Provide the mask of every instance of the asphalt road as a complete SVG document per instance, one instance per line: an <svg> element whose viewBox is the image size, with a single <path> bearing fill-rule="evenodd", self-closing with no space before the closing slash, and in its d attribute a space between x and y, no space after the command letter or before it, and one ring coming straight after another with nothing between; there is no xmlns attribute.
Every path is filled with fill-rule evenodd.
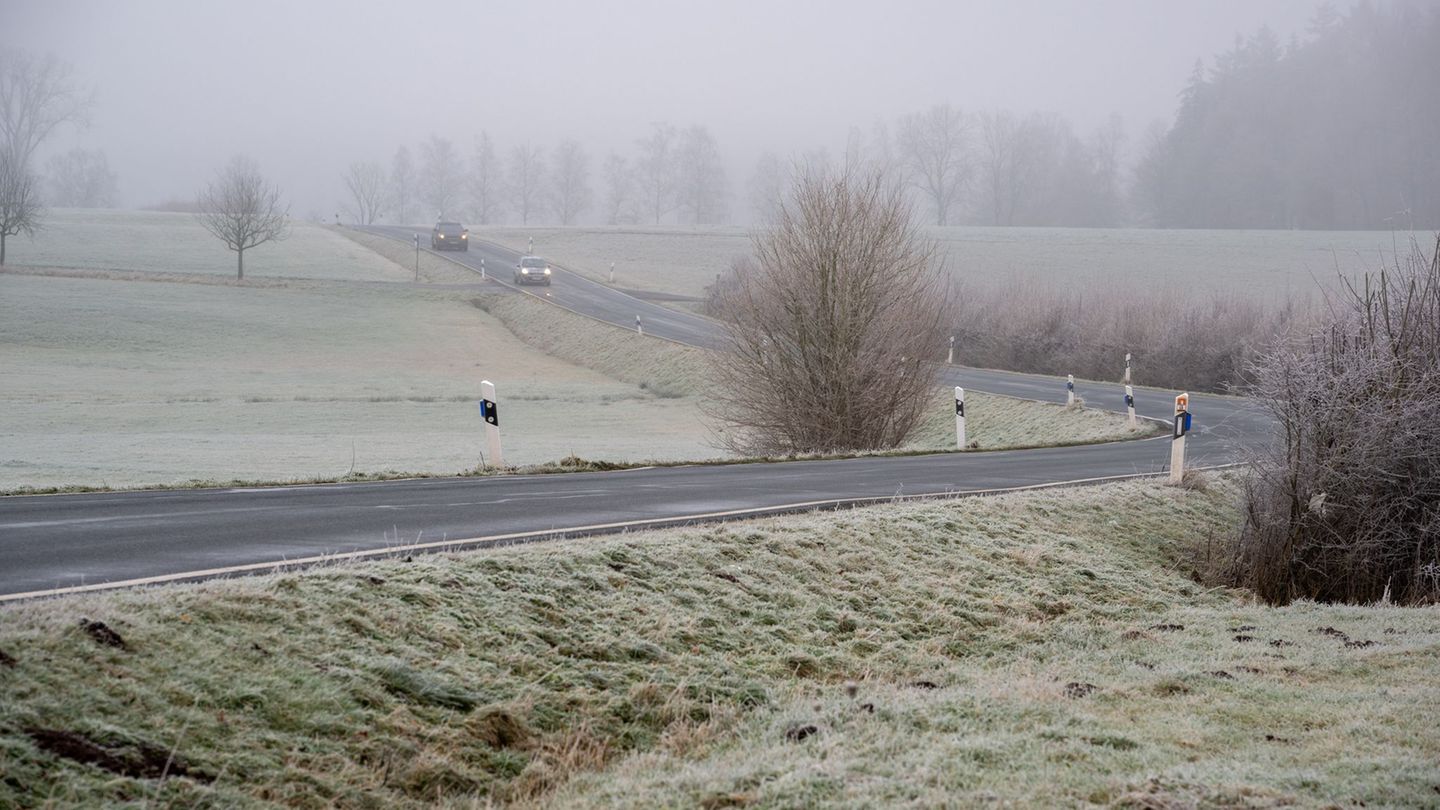
<svg viewBox="0 0 1440 810"><path fill-rule="evenodd" d="M637 526L657 526L858 502L1031 486L1161 472L1167 467L1170 441L1163 438L1067 448L826 461L657 468L601 473L405 481L266 488L152 491L0 498L0 601L65 591L257 571L336 555L370 556L511 543L552 536L593 534ZM716 345L720 332L715 322L636 299L560 269L549 287L524 287L525 291L594 318L631 328L639 313L647 334L696 345ZM1267 421L1250 402L1226 397L1192 396L1196 428L1189 441L1189 459L1194 465L1228 464L1263 437ZM962 368L945 368L945 382L976 390L1057 402L1065 400L1065 382L1047 377ZM478 241L469 251L442 254L478 269L481 257L498 285L507 286L518 254ZM1080 380L1076 389L1091 406L1122 410L1123 387ZM1136 389L1140 414L1169 420L1175 392ZM389 236L410 241L412 229L376 228Z"/></svg>

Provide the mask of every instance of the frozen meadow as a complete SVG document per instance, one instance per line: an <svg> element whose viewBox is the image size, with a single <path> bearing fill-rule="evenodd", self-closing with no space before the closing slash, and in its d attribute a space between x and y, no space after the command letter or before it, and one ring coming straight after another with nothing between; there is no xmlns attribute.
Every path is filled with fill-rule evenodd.
<svg viewBox="0 0 1440 810"><path fill-rule="evenodd" d="M703 353L581 318L531 298L476 284L472 273L425 253L420 285L412 284L413 271L394 262L409 249L388 240L300 224L291 240L252 251L245 284L236 284L225 261L233 257L186 216L140 212L62 212L0 280L0 490L332 479L352 474L455 474L479 466L484 442L477 405L482 378L498 383L507 464L542 464L570 456L616 462L722 459L700 408L706 364ZM976 393L969 433L985 449L1132 438L1121 417L998 398L991 401ZM910 449L947 449L953 441L948 404L937 399L936 416L915 432ZM55 268L17 266L38 256ZM220 259L195 259L208 249Z"/></svg>
<svg viewBox="0 0 1440 810"><path fill-rule="evenodd" d="M1352 272L1376 266L1382 257L1406 248L1409 232L1234 231L1135 229L932 227L927 231L937 241L946 268L962 286L984 286L1027 281L1103 290L1144 288L1187 295L1243 295L1269 299L1311 294L1316 280L1328 284L1338 270ZM616 263L615 286L698 297L733 260L750 252L749 232L739 227L619 226L558 228L474 227L472 234L516 250L525 250L533 237L534 251L598 281L609 281L609 263Z"/></svg>

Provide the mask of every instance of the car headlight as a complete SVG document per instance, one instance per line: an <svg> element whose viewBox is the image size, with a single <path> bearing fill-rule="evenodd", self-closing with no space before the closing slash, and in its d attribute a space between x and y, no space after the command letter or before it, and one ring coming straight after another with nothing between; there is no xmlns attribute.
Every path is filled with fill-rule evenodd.
<svg viewBox="0 0 1440 810"><path fill-rule="evenodd" d="M546 275L550 275L552 270L548 267L544 269L544 274Z"/></svg>
<svg viewBox="0 0 1440 810"><path fill-rule="evenodd" d="M521 270L522 275L528 275L529 273L529 269L523 268Z"/></svg>
<svg viewBox="0 0 1440 810"><path fill-rule="evenodd" d="M460 238L463 239L468 239L468 234L462 234Z"/></svg>

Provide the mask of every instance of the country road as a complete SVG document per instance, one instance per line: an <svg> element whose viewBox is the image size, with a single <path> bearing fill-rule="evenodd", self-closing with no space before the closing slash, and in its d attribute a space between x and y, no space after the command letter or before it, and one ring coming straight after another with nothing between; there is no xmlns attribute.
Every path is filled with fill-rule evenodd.
<svg viewBox="0 0 1440 810"><path fill-rule="evenodd" d="M1161 472L1168 462L1169 440L1163 438L1064 448L804 462L682 466L599 473L438 479L265 488L174 490L0 498L0 602L62 592L256 571L336 555L366 556L502 544L559 535L578 535L895 498L974 492ZM559 268L551 286L519 289L581 314L632 330L638 314L648 335L697 346L718 346L722 332L714 321L635 298ZM1235 397L1192 396L1196 427L1189 443L1191 464L1230 464L1265 435L1268 422L1255 406ZM1064 381L1046 377L947 366L943 381L980 391L1061 403L1065 398ZM507 288L518 254L478 240L468 252L440 253L477 271L483 258L493 283ZM1078 380L1077 389L1091 407L1123 410L1123 386ZM1175 392L1136 388L1139 414L1169 420ZM377 226L370 231L408 242L419 232L424 244L429 230Z"/></svg>

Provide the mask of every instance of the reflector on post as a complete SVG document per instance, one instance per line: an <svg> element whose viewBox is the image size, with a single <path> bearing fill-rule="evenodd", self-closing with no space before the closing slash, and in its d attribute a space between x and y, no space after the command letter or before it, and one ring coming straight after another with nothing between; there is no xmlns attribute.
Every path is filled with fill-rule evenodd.
<svg viewBox="0 0 1440 810"><path fill-rule="evenodd" d="M1185 456L1185 437L1191 426L1191 416L1188 410L1189 393L1181 393L1175 397L1175 411L1172 438L1172 450L1170 468L1170 482L1178 484L1183 480Z"/></svg>

